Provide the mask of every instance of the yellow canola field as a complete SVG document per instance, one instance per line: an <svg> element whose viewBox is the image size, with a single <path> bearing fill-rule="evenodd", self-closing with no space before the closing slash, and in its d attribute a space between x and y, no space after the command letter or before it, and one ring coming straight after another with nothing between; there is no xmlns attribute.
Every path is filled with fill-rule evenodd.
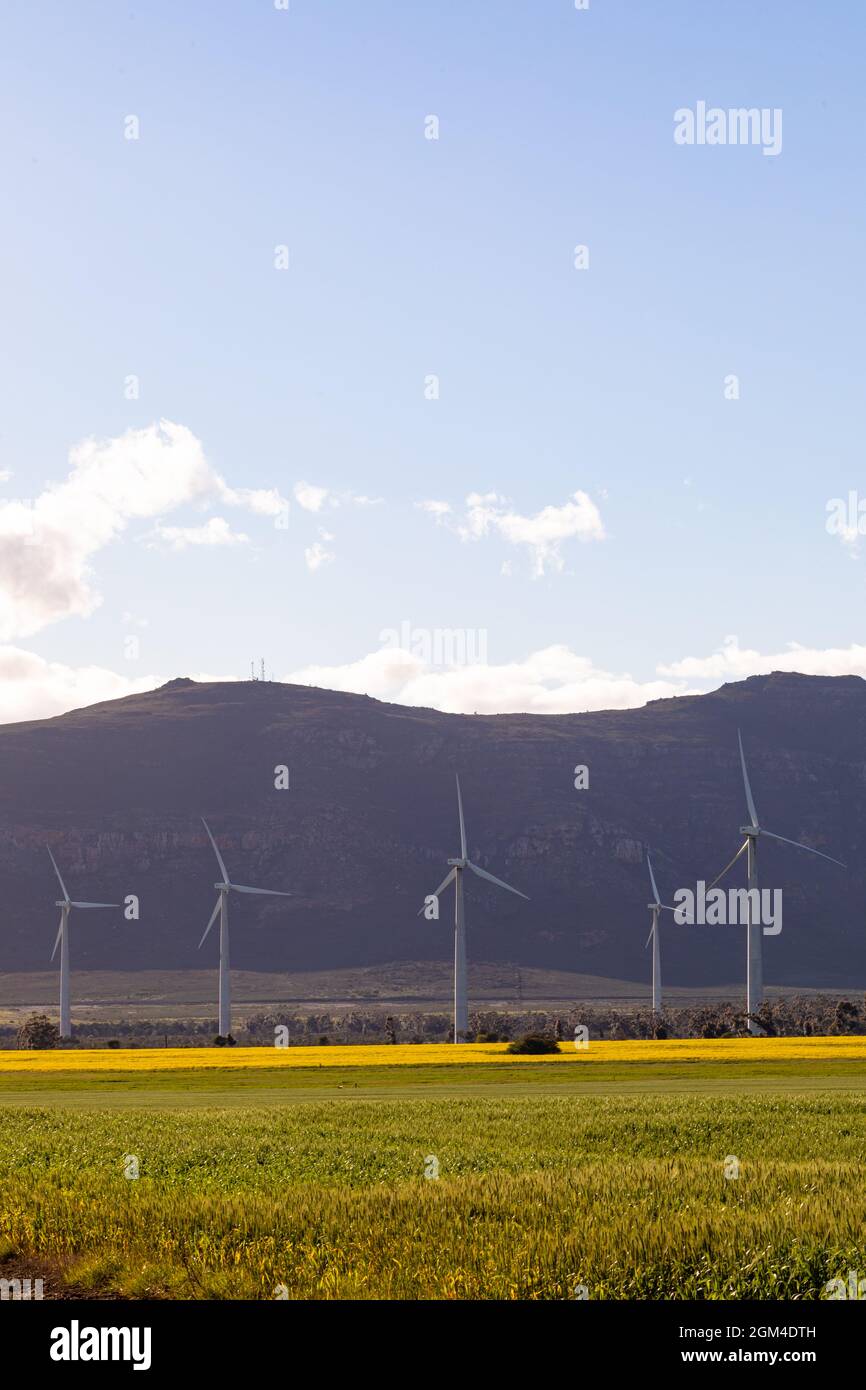
<svg viewBox="0 0 866 1390"><path fill-rule="evenodd" d="M866 1036L836 1036L832 1037L592 1041L583 1049L576 1049L573 1043L563 1041L560 1053L540 1056L507 1054L507 1044L444 1044L229 1048L79 1049L36 1051L0 1050L0 1072L58 1073L75 1071L148 1072L194 1069L240 1070L251 1068L278 1070L309 1067L444 1066L473 1063L519 1066L528 1063L556 1066L585 1066L603 1062L644 1063L778 1061L866 1061Z"/></svg>

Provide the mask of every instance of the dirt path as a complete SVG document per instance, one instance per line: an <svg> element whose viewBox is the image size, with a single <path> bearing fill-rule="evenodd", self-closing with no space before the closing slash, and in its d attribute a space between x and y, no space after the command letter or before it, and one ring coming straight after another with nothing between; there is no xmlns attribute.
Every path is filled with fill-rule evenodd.
<svg viewBox="0 0 866 1390"><path fill-rule="evenodd" d="M42 1280L41 1301L126 1301L123 1296L94 1290L77 1285L64 1282L60 1265L34 1258L15 1256L0 1263L0 1282L0 1300L19 1297L16 1281L21 1281L21 1298L26 1296L27 1285L25 1281L30 1280L30 1300L35 1301L41 1296L36 1280Z"/></svg>

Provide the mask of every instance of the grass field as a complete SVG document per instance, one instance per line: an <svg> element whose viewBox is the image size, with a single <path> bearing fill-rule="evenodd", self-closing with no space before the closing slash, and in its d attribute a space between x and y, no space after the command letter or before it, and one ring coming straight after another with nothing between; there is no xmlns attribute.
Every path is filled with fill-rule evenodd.
<svg viewBox="0 0 866 1390"><path fill-rule="evenodd" d="M863 1038L600 1044L548 1058L510 1059L497 1046L255 1050L255 1059L208 1049L201 1054L160 1052L0 1054L0 1254L55 1262L78 1284L132 1295L205 1298L572 1298L581 1284L592 1298L817 1298L828 1280L866 1266L866 1051Z"/></svg>

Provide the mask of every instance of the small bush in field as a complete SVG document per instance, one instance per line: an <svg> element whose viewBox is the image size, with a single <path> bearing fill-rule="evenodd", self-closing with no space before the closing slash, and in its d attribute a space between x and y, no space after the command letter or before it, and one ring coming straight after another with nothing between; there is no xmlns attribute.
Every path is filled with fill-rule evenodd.
<svg viewBox="0 0 866 1390"><path fill-rule="evenodd" d="M23 1049L52 1049L56 1047L59 1040L59 1032L54 1023L45 1014L32 1014L22 1025L18 1032L18 1046Z"/></svg>
<svg viewBox="0 0 866 1390"><path fill-rule="evenodd" d="M538 1055L556 1053L560 1051L559 1045L555 1039L539 1034L528 1034L509 1043L506 1050L509 1054L517 1054L521 1055L530 1054Z"/></svg>

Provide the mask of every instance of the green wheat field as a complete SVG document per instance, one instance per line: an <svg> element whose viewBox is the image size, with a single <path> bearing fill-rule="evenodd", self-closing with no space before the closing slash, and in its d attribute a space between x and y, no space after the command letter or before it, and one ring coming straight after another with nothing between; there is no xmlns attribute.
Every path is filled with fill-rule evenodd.
<svg viewBox="0 0 866 1390"><path fill-rule="evenodd" d="M605 1067L586 1081L551 1083L543 1067L525 1067L512 1079L479 1066L416 1069L384 1083L382 1067L300 1071L276 1092L270 1074L175 1077L67 1074L61 1080L0 1074L0 1271L26 1259L43 1261L79 1289L122 1296L209 1299L817 1299L829 1280L866 1267L866 1092L862 1064L798 1062L765 1069L758 1062L685 1068L648 1063Z"/></svg>

